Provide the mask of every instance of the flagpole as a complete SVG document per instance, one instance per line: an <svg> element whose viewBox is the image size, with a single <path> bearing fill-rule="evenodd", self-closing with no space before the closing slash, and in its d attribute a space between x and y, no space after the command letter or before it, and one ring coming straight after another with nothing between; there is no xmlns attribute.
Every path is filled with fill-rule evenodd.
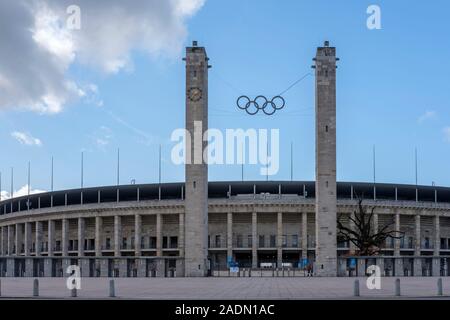
<svg viewBox="0 0 450 320"><path fill-rule="evenodd" d="M30 181L31 167L30 160L28 163L28 187L27 194L29 198L30 195Z"/></svg>
<svg viewBox="0 0 450 320"><path fill-rule="evenodd" d="M160 185L161 183L161 168L162 164L161 161L161 143L159 146L159 177L158 179Z"/></svg>
<svg viewBox="0 0 450 320"><path fill-rule="evenodd" d="M13 184L14 178L14 169L15 168L11 167L11 189L10 198L12 199L14 195L14 182Z"/></svg>
<svg viewBox="0 0 450 320"><path fill-rule="evenodd" d="M293 181L293 142L291 142L291 181Z"/></svg>
<svg viewBox="0 0 450 320"><path fill-rule="evenodd" d="M267 164L265 165L267 165L266 172L266 181L268 181L268 156L269 150L268 152L269 146L269 142L267 138L266 149L266 160Z"/></svg>
<svg viewBox="0 0 450 320"><path fill-rule="evenodd" d="M373 180L375 186L376 183L376 148L374 144L373 146Z"/></svg>
<svg viewBox="0 0 450 320"><path fill-rule="evenodd" d="M243 183L244 180L244 147L242 143L241 150L241 179Z"/></svg>
<svg viewBox="0 0 450 320"><path fill-rule="evenodd" d="M418 166L417 151L417 146L415 149L415 183L417 187L418 184Z"/></svg>
<svg viewBox="0 0 450 320"><path fill-rule="evenodd" d="M117 151L117 186L121 185L120 184L120 148L118 148Z"/></svg>
<svg viewBox="0 0 450 320"><path fill-rule="evenodd" d="M82 150L81 155L81 189L83 189L84 183L84 157L84 153Z"/></svg>
<svg viewBox="0 0 450 320"><path fill-rule="evenodd" d="M55 191L54 190L54 159L52 155L51 160L51 192Z"/></svg>

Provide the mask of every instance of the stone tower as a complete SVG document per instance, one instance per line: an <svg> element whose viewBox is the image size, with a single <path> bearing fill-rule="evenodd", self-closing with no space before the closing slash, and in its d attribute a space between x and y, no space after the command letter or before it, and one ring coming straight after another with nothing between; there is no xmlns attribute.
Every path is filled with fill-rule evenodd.
<svg viewBox="0 0 450 320"><path fill-rule="evenodd" d="M208 234L208 168L203 158L203 151L207 145L202 138L204 133L208 128L208 60L205 48L197 46L196 40L191 47L186 47L186 129L190 137L186 139L185 193L185 277L206 276L208 263L208 244L207 240Z"/></svg>
<svg viewBox="0 0 450 320"><path fill-rule="evenodd" d="M336 174L336 67L336 47L330 47L327 40L323 47L318 47L315 59L315 83L316 101L315 105L316 119L316 184L315 188L316 244L316 252L315 273L319 276L337 276L337 238L336 229L337 225L336 221L337 217Z"/></svg>

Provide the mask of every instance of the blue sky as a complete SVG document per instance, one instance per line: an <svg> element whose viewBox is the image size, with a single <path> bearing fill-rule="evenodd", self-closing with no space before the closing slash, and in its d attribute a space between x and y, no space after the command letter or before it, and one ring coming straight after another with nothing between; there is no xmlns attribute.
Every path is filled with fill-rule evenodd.
<svg viewBox="0 0 450 320"><path fill-rule="evenodd" d="M309 76L285 94L286 107L273 117L249 116L236 109L235 100L240 94L273 96L310 71L315 49L328 39L336 48L340 59L337 77L338 167L338 181L373 181L372 148L377 145L377 182L415 183L414 148L418 148L419 184L450 186L450 134L445 131L450 125L450 65L447 59L450 55L449 26L446 21L450 5L447 1L344 1L319 0L313 1L232 0L222 1L207 0L201 8L185 21L185 33L181 45L186 46L196 39L207 50L212 66L209 76L209 126L216 128L279 128L281 140L281 165L279 173L270 179L277 180L290 180L290 143L294 142L294 180L314 180L314 78ZM48 114L13 108L0 108L0 121L2 190L9 189L10 168L15 167L15 190L27 183L27 162L32 161L32 189L48 190L50 186L50 158L55 157L55 189L77 188L80 184L80 152L85 151L85 186L110 185L116 182L116 148L121 150L121 183L150 183L158 181L158 146L162 143L163 155L162 182L184 181L184 167L172 165L170 158L170 132L184 126L184 72L183 51L178 50L173 54L150 54L138 48L131 48L129 55L132 67L115 73L105 73L75 58L65 76L79 83L95 84L97 89L88 99L78 99L67 103L61 112ZM210 166L209 180L241 180L240 165ZM366 28L367 7L372 4L380 5L382 30L370 30ZM25 132L41 141L41 146L22 144L12 136L12 132ZM259 175L259 166L245 166L245 180L265 180L264 176Z"/></svg>

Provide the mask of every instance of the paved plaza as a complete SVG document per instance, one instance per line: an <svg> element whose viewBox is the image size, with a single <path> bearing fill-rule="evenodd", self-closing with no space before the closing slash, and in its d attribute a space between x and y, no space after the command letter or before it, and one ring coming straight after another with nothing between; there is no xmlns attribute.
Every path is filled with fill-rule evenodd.
<svg viewBox="0 0 450 320"><path fill-rule="evenodd" d="M401 278L401 297L395 297L395 278L381 278L381 290L367 290L365 278L358 278L360 282L360 297L353 297L353 290L355 278L310 278L272 277L230 278L225 277L221 278L115 278L116 299L160 299L167 300L190 299L222 300L275 299L368 299L378 298L386 299L412 298L427 299L433 298L440 299L450 299L450 278L443 278L443 296L437 296L437 284L438 278L433 277L413 278L415 277ZM33 298L33 278L1 278L1 299L16 298ZM109 278L82 278L81 287L77 294L77 299L109 299ZM70 299L71 293L66 287L66 279L60 278L39 278L39 298L66 298Z"/></svg>

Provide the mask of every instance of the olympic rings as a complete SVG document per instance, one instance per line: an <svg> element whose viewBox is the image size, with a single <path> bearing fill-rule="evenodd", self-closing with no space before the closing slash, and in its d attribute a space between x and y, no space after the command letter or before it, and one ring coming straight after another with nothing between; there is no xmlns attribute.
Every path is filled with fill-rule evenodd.
<svg viewBox="0 0 450 320"><path fill-rule="evenodd" d="M273 115L276 111L284 108L285 102L284 98L280 96L276 96L269 100L264 96L260 95L253 100L251 100L248 96L242 95L237 99L236 103L238 108L246 111L250 115L255 115L261 110L267 115Z"/></svg>

